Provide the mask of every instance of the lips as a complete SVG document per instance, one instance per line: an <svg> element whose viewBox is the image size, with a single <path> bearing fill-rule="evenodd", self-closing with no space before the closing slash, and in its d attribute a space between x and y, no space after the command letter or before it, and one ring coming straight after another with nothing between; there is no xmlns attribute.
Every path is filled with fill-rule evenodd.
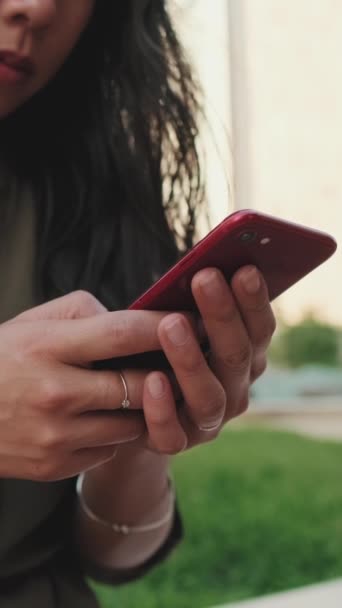
<svg viewBox="0 0 342 608"><path fill-rule="evenodd" d="M11 69L23 74L28 75L33 74L34 67L32 61L26 56L22 56L16 53L9 51L4 50L0 50L0 64L4 65Z"/></svg>

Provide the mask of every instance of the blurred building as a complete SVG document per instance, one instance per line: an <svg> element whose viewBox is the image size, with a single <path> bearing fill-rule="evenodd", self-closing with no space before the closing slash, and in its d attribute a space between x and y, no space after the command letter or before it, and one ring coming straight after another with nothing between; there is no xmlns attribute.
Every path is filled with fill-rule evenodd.
<svg viewBox="0 0 342 608"><path fill-rule="evenodd" d="M218 150L208 141L209 194L215 223L236 207L251 207L329 231L342 243L342 2L337 0L178 0L178 13L185 44L190 48L208 97L208 115L212 123ZM278 304L284 317L294 321L310 310L320 317L342 324L342 258L339 252L335 257L279 299ZM232 164L235 184L235 198L229 197L226 178L233 185Z"/></svg>

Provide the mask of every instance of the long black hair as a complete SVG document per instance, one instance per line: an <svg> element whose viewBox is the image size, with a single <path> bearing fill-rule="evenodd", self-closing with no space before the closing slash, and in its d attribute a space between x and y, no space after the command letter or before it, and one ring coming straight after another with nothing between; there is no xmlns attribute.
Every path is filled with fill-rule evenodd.
<svg viewBox="0 0 342 608"><path fill-rule="evenodd" d="M110 309L126 306L194 243L196 220L203 199L203 188L197 144L198 134L197 117L201 107L199 91L176 35L164 0L97 0L91 22L68 60L50 84L16 112L0 123L0 158L18 178L31 183L37 208L37 287L40 300L46 300L80 288L91 291Z"/></svg>

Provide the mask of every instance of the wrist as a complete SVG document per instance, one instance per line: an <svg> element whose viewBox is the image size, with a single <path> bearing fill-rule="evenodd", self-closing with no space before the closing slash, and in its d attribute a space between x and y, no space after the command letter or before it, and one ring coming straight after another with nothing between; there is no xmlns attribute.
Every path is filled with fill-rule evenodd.
<svg viewBox="0 0 342 608"><path fill-rule="evenodd" d="M166 495L161 503L155 506L155 509L150 511L149 516L150 521L141 523L137 525L133 524L122 523L109 521L100 517L90 506L85 496L83 488L84 474L80 474L78 478L76 488L80 507L83 512L91 521L116 533L126 535L152 532L160 529L169 524L173 519L175 507L175 491L171 479L168 479L168 495ZM152 515L154 510L157 514L157 516ZM165 507L162 505L165 501ZM162 517L160 514L162 509Z"/></svg>
<svg viewBox="0 0 342 608"><path fill-rule="evenodd" d="M124 520L128 523L132 523L142 519L153 510L162 508L169 493L169 483L168 479L169 465L169 457L157 454L145 449L140 449L126 445L119 448L115 456L112 460L86 472L83 481L84 494L87 501L101 518L111 521L120 521Z"/></svg>
<svg viewBox="0 0 342 608"><path fill-rule="evenodd" d="M168 457L160 456L144 450L120 449L113 461L86 473L78 483L77 520L77 542L83 554L104 565L122 570L132 568L142 564L154 554L167 538L173 525L175 509L175 493L168 477Z"/></svg>

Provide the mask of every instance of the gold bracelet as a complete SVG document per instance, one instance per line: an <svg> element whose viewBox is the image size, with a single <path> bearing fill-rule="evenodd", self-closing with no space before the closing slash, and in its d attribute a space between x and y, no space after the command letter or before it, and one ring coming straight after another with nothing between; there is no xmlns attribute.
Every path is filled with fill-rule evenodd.
<svg viewBox="0 0 342 608"><path fill-rule="evenodd" d="M170 521L174 517L175 501L175 493L174 486L170 478L168 478L168 484L171 496L170 505L166 514L158 520L145 525L135 526L130 526L125 524L113 523L107 521L95 514L85 501L83 493L83 485L85 473L81 473L78 477L76 485L76 490L79 500L80 505L83 511L92 521L112 529L114 532L126 535L133 533L143 533L153 531L161 527Z"/></svg>

